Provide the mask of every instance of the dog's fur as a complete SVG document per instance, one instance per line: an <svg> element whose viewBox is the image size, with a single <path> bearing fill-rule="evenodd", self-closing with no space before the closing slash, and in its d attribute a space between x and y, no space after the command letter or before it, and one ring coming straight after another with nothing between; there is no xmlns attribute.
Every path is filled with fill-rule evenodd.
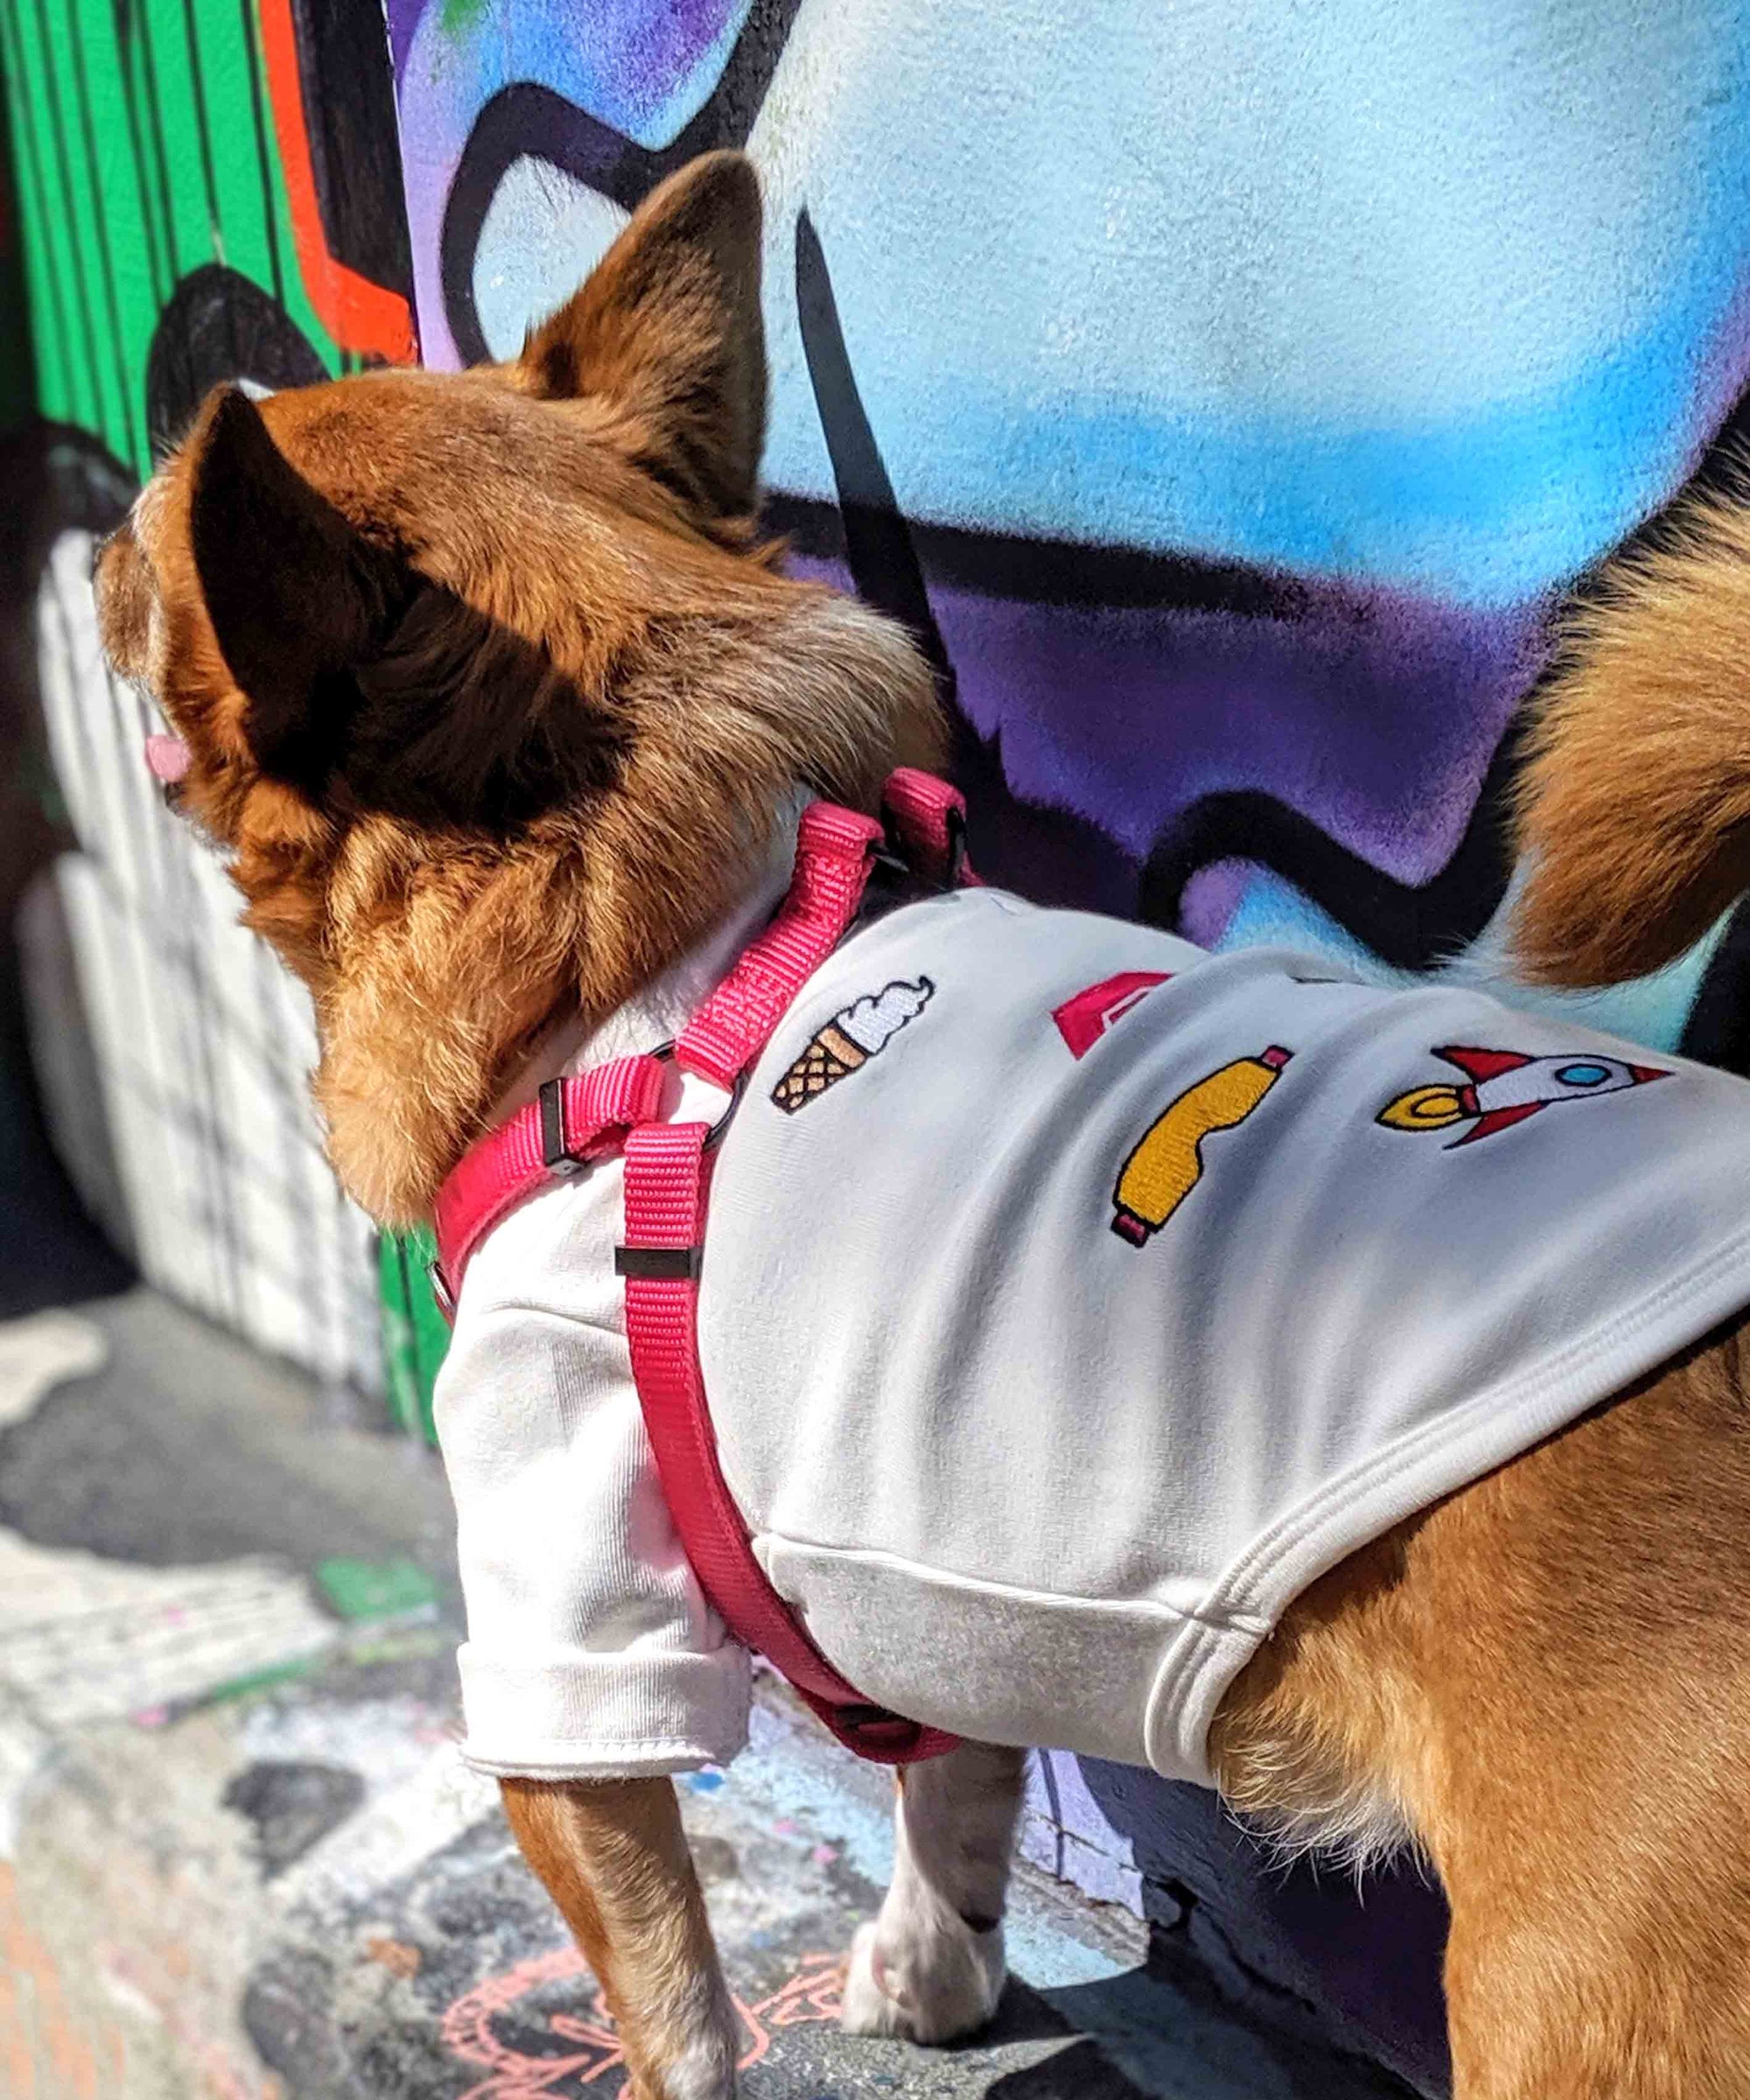
<svg viewBox="0 0 1750 2100"><path fill-rule="evenodd" d="M893 764L933 762L942 741L927 672L906 637L867 612L783 575L752 527L765 382L758 312L758 200L746 164L726 154L696 163L655 192L580 293L508 365L458 376L386 374L250 402L221 390L102 556L99 604L112 660L150 688L192 757L179 800L227 850L248 914L315 994L324 1053L317 1088L341 1180L381 1219L416 1218L516 1077L556 1069L553 1033L597 1020L686 949L745 886L776 809L798 780L866 808ZM1212 1746L1224 1792L1290 1841L1371 1852L1407 1838L1438 1868L1453 1907L1446 1982L1459 2100L1727 2100L1750 2083L1750 1414L1734 1332L1357 1555L1306 1593L1222 1703ZM1601 764L1552 716L1530 827L1543 854L1525 942L1547 971L1626 969L1677 945L1746 876L1750 771L1684 750L1642 717L1651 681L1701 645L1656 598L1594 642L1592 714L1645 732L1642 766ZM722 2100L733 2088L734 2026L667 1781L504 1787L514 1828L599 1974L622 2027L636 2100ZM1002 1900L1021 1774L1017 1754L974 1745L909 1776L900 1795L900 1870L877 1925L858 1936L846 1999L849 2025L942 2040L979 2024L1000 1989ZM1724 660L1750 633L1750 528L1722 516L1704 555ZM1650 773L1671 822L1652 824L1634 801Z"/></svg>
<svg viewBox="0 0 1750 2100"><path fill-rule="evenodd" d="M1612 564L1567 618L1518 788L1520 835L1530 871L1514 927L1517 953L1529 971L1550 984L1600 985L1636 977L1672 960L1698 941L1718 915L1750 887L1750 510L1716 494L1682 502L1648 545Z"/></svg>
<svg viewBox="0 0 1750 2100"><path fill-rule="evenodd" d="M662 194L574 301L534 335L518 361L457 377L388 373L276 396L257 408L238 389L220 390L103 553L98 579L107 646L118 668L151 686L195 755L182 802L230 850L249 923L273 942L316 995L323 1049L318 1090L340 1176L363 1207L386 1222L419 1218L539 1030L567 1006L598 1015L620 1004L743 893L774 808L800 779L846 802L869 804L893 754L934 764L942 736L928 675L903 635L845 598L780 575L752 531L765 377L758 304L758 201L746 163L727 159Z"/></svg>

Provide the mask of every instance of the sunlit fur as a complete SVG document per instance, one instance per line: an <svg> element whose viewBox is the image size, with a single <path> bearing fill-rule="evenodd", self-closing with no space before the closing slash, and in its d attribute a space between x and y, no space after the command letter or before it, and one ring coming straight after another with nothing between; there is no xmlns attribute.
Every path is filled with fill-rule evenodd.
<svg viewBox="0 0 1750 2100"><path fill-rule="evenodd" d="M418 1215L536 1038L603 1013L686 948L751 878L775 811L800 780L868 808L893 762L931 762L941 735L928 676L906 638L869 612L780 574L752 531L763 378L757 302L758 208L746 163L718 155L679 175L641 210L589 284L508 367L468 375L359 378L249 405L219 396L102 557L100 610L111 656L151 689L193 756L179 802L224 844L255 924L312 987L323 1046L318 1091L342 1177L380 1217ZM1735 1330L1355 1556L1304 1594L1222 1702L1211 1750L1227 1798L1286 1843L1368 1860L1402 1837L1438 1871L1453 1913L1446 1975L1457 2100L1736 2100L1750 2088L1750 1416ZM1750 536L1726 512L1699 517L1586 618L1530 775L1527 830L1539 859L1522 941L1550 976L1620 974L1679 948L1734 887L1750 798L1736 706L1750 628ZM625 2035L634 2100L729 2100L738 2035L668 1780L505 1787L513 1826L598 1970ZM1000 1908L1018 1769L1012 1754L971 1747L908 1784L900 1880L876 1928L859 1938L846 2005L852 2026L948 2038L984 2017L1001 1984L1000 1937L961 1916Z"/></svg>
<svg viewBox="0 0 1750 2100"><path fill-rule="evenodd" d="M1515 918L1513 946L1528 972L1548 984L1589 986L1634 978L1676 958L1750 886L1750 508L1715 495L1681 506L1651 547L1618 562L1567 618L1519 790L1520 832L1530 870Z"/></svg>
<svg viewBox="0 0 1750 2100"><path fill-rule="evenodd" d="M732 2090L741 2037L739 2020L719 1967L670 1782L664 1777L578 1787L506 1779L500 1788L510 1825L526 1857L548 1887L595 1971L615 2020L629 2070L626 2100L718 2100Z"/></svg>

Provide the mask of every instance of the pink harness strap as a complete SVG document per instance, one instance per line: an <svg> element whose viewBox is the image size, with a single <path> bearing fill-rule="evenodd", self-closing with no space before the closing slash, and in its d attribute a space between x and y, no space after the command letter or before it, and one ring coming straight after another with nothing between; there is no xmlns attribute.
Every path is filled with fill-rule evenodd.
<svg viewBox="0 0 1750 2100"><path fill-rule="evenodd" d="M738 1641L767 1658L841 1742L873 1761L903 1764L954 1748L955 1739L920 1726L868 1702L827 1662L760 1567L745 1522L723 1479L709 1415L696 1343L698 1261L710 1171L710 1126L695 1124L645 1125L629 1134L626 1150L626 1242L616 1253L616 1269L626 1279L626 1326L634 1376L665 1494L699 1584Z"/></svg>
<svg viewBox="0 0 1750 2100"><path fill-rule="evenodd" d="M535 1103L472 1147L446 1179L437 1199L433 1222L440 1256L430 1270L434 1292L446 1320L453 1321L455 1294L474 1250L505 1215L551 1180L571 1175L616 1150L628 1130L656 1117L664 1075L661 1061L648 1054L614 1060L577 1076L546 1082Z"/></svg>
<svg viewBox="0 0 1750 2100"><path fill-rule="evenodd" d="M666 1498L696 1578L725 1624L743 1644L766 1656L843 1743L875 1762L904 1763L946 1753L957 1740L867 1702L828 1662L759 1566L746 1526L722 1476L697 1350L697 1294L715 1142L736 1102L718 1126L658 1121L662 1065L654 1054L620 1060L542 1088L538 1102L472 1148L440 1192L436 1219L439 1253L432 1279L447 1317L470 1255L511 1208L549 1182L624 1145L626 1237L614 1259L625 1283L627 1336L635 1383ZM781 907L689 1023L674 1046L677 1064L735 1095L785 1011L850 926L861 903L873 855L886 836L879 822L835 805L814 803L802 816L793 882ZM962 799L946 784L910 768L891 775L883 800L917 872L941 882L975 880L964 859Z"/></svg>
<svg viewBox="0 0 1750 2100"><path fill-rule="evenodd" d="M881 823L845 808L816 802L804 811L799 822L796 859L790 889L773 921L750 945L676 1040L676 1058L681 1068L729 1090L756 1057L807 979L825 960L855 915L866 885L872 850L885 838Z"/></svg>

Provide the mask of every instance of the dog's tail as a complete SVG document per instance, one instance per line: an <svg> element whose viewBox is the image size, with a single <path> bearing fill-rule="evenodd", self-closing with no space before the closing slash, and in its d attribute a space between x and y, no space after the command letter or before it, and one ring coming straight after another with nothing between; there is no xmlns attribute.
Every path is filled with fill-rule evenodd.
<svg viewBox="0 0 1750 2100"><path fill-rule="evenodd" d="M1715 494L1680 506L1653 545L1618 559L1565 622L1558 655L1539 709L1518 790L1517 821L1527 878L1515 915L1511 944L1521 969L1534 979L1552 984L1593 985L1639 976L1681 955L1750 884L1750 509Z"/></svg>

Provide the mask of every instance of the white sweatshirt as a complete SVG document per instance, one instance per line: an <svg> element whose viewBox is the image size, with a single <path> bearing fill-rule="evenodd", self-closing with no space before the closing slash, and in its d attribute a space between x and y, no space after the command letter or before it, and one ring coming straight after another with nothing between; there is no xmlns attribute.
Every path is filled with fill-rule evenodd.
<svg viewBox="0 0 1750 2100"><path fill-rule="evenodd" d="M701 1283L701 1356L724 1473L768 1574L831 1662L864 1696L917 1719L990 1741L1060 1746L1208 1782L1207 1731L1222 1694L1298 1592L1360 1544L1555 1431L1750 1304L1750 1085L1456 988L1380 991L1278 950L1213 957L1159 932L975 890L906 908L854 936L810 981L757 1068L718 1163ZM494 1233L468 1270L438 1423L458 1507L470 1638L461 1655L470 1757L484 1768L556 1777L672 1771L732 1757L746 1740L749 1664L699 1594L663 1500L631 1380L612 1250L621 1231L621 1171L613 1161L533 1199ZM577 1068L672 1032L672 985L579 1054ZM690 966L690 998L740 945L746 920ZM690 1080L677 1112L713 1117L723 1097Z"/></svg>

